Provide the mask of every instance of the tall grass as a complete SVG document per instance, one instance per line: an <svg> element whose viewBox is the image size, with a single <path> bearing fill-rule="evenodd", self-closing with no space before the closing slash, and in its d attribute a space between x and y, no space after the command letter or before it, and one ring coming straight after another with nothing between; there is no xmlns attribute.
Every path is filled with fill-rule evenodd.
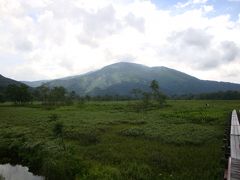
<svg viewBox="0 0 240 180"><path fill-rule="evenodd" d="M223 164L220 163L221 158L224 154L221 149L226 119L229 113L233 108L240 109L240 101L183 101L168 101L168 106L158 109L154 108L143 113L130 108L135 102L88 102L81 105L64 106L51 109L45 109L38 105L27 106L23 107L19 106L4 105L0 105L0 163L10 162L15 163L20 163L29 166L31 170L47 177L47 179L175 179L183 180L190 179L202 180L213 179L219 179L223 170ZM61 138L56 138L56 134L53 131L59 121L64 125L61 129ZM211 105L206 107L205 104ZM64 149L62 142L64 142Z"/></svg>

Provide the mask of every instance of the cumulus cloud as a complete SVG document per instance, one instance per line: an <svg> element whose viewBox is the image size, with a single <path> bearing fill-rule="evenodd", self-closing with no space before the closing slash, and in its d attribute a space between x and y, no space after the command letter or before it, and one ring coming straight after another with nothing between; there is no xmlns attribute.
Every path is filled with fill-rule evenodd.
<svg viewBox="0 0 240 180"><path fill-rule="evenodd" d="M207 49L210 45L212 37L212 36L206 33L207 32L201 29L196 29L190 28L183 31L175 33L171 36L169 38L170 42L174 44L175 43L180 43L179 45L183 47L187 47L188 48L192 46L199 48Z"/></svg>
<svg viewBox="0 0 240 180"><path fill-rule="evenodd" d="M184 2L178 2L176 5L177 8L184 8L192 5L205 4L209 1L207 0L189 0L183 3Z"/></svg>
<svg viewBox="0 0 240 180"><path fill-rule="evenodd" d="M237 44L231 41L225 41L221 43L221 49L223 53L223 55L222 59L228 62L234 61L235 59L239 58L239 54L240 50L238 46L236 45Z"/></svg>
<svg viewBox="0 0 240 180"><path fill-rule="evenodd" d="M99 38L103 38L105 37L113 34L120 30L121 30L121 25L119 21L115 16L115 10L113 6L112 5L108 5L110 6L107 6L97 10L97 12L93 13L86 13L84 18L83 21L83 29L87 35L92 37Z"/></svg>
<svg viewBox="0 0 240 180"><path fill-rule="evenodd" d="M129 13L125 18L127 24L133 27L134 28L135 28L140 32L144 32L145 29L144 24L145 23L143 18L141 17L136 17L134 14L130 13Z"/></svg>
<svg viewBox="0 0 240 180"><path fill-rule="evenodd" d="M230 15L226 14L211 16L206 15L211 11L215 11L214 6L206 0L191 0L175 4L177 8L167 9L161 9L150 0L125 0L121 1L103 0L99 1L91 0L38 0L10 0L8 1L0 1L0 58L0 72L5 75L20 80L29 80L50 79L83 73L100 68L111 63L122 61L141 63L151 66L166 66L177 69L204 79L229 80L239 82L240 76L226 76L239 65L240 58L239 54L240 40L240 20L231 20ZM222 73L224 69L228 69L229 73ZM13 60L9 63L14 54Z"/></svg>
<svg viewBox="0 0 240 180"><path fill-rule="evenodd" d="M214 36L207 33L207 30L195 29L191 28L180 32L173 33L168 39L169 41L169 49L170 49L169 53L173 55L172 60L174 57L176 61L181 61L188 62L191 67L195 69L208 70L215 69L220 66L233 62L239 58L239 48L234 41L222 41L218 43L214 42Z"/></svg>

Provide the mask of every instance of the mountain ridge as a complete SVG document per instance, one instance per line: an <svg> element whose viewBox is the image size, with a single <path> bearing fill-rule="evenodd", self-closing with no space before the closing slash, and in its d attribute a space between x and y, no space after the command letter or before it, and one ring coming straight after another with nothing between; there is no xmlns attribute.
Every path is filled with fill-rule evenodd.
<svg viewBox="0 0 240 180"><path fill-rule="evenodd" d="M9 78L6 77L1 74L0 75L0 87L1 89L6 87L11 84L15 84L17 85L24 84L20 82L13 79Z"/></svg>
<svg viewBox="0 0 240 180"><path fill-rule="evenodd" d="M88 73L51 80L36 81L30 82L22 81L27 85L35 87L39 86L43 84L50 87L59 86L63 86L69 91L74 91L80 95L89 95L93 96L102 95L119 95L130 96L132 89L137 88L141 89L145 91L150 91L149 85L152 80L158 80L161 90L168 95L176 95L193 94L208 93L220 91L235 90L240 91L240 84L233 83L227 82L222 82L206 80L202 80L195 77L179 71L166 67L162 66L150 67L144 65L127 62L120 62L118 63L112 64L104 67L98 70L89 72ZM12 82L21 82L16 81L6 78ZM0 75L0 86L1 84L1 78L5 78Z"/></svg>
<svg viewBox="0 0 240 180"><path fill-rule="evenodd" d="M50 87L57 86L62 86L71 91L75 91L78 95L116 95L114 94L123 95L130 95L133 88L139 88L148 91L150 90L149 87L150 82L155 79L159 82L160 87L163 92L169 95L174 95L206 93L211 92L231 90L240 90L240 84L225 82L221 82L205 80L201 80L195 77L179 71L166 67L162 66L150 67L144 65L126 62L121 62L113 64L104 67L98 70L88 73L80 75L53 80L44 84Z"/></svg>

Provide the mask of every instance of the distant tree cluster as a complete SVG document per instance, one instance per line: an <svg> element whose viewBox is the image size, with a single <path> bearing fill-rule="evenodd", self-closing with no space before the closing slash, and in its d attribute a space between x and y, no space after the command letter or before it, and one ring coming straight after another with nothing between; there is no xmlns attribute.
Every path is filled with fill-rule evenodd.
<svg viewBox="0 0 240 180"><path fill-rule="evenodd" d="M87 100L100 101L121 101L134 99L130 96L122 95L114 94L116 95L110 95L104 94L106 95L89 96L88 95L83 97L83 98Z"/></svg>
<svg viewBox="0 0 240 180"><path fill-rule="evenodd" d="M153 99L157 101L159 105L160 106L164 105L166 102L166 100L167 96L161 92L157 81L155 80L154 79L151 83L150 87L152 92L151 93L151 94L153 98Z"/></svg>
<svg viewBox="0 0 240 180"><path fill-rule="evenodd" d="M67 91L64 87L58 86L60 87L56 87L50 88L44 85L42 85L34 90L34 96L36 101L40 101L44 104L49 105L57 105L68 104L72 104L72 103L75 99L79 99L79 97L74 91L68 92Z"/></svg>
<svg viewBox="0 0 240 180"><path fill-rule="evenodd" d="M19 85L13 84L11 84L7 86L6 91L6 96L5 98L15 103L16 104L21 104L32 101L33 98L28 86L27 86L23 84Z"/></svg>
<svg viewBox="0 0 240 180"><path fill-rule="evenodd" d="M155 79L150 83L148 91L144 91L140 89L133 89L131 92L132 95L127 96L127 95L123 96L119 95L102 95L92 96L86 95L81 97L73 91L69 92L63 87L60 86L51 88L45 85L35 88L31 88L26 85L22 84L18 85L14 84L11 84L6 87L4 91L0 91L0 102L10 101L16 104L23 104L30 103L34 101L40 101L44 105L71 105L74 101L78 101L80 104L84 104L84 102L92 100L95 101L108 101L127 100L131 100L135 99L140 100L140 105L142 109L147 109L154 106L163 107L166 103L167 96L161 91L158 83ZM210 93L197 94L175 95L168 97L174 99L201 99L224 100L233 100L240 99L240 91L218 91L220 92Z"/></svg>
<svg viewBox="0 0 240 180"><path fill-rule="evenodd" d="M170 97L173 99L202 99L219 100L239 100L240 98L240 91L232 91L228 90L230 91L222 91L210 93L194 94L177 95L174 95Z"/></svg>
<svg viewBox="0 0 240 180"><path fill-rule="evenodd" d="M141 106L143 109L147 109L151 106L163 107L166 102L167 97L164 93L160 91L160 88L158 82L155 80L153 80L150 84L149 88L150 88L151 91L149 92L142 91L141 89L134 89L133 88L132 93L135 98L136 99L140 99L142 103L141 102Z"/></svg>
<svg viewBox="0 0 240 180"><path fill-rule="evenodd" d="M0 103L2 103L6 101L6 99L5 94L0 92Z"/></svg>
<svg viewBox="0 0 240 180"><path fill-rule="evenodd" d="M220 100L235 100L240 99L240 91L224 91L226 92L218 91L220 92L210 93L206 93L198 95L196 99L205 99Z"/></svg>
<svg viewBox="0 0 240 180"><path fill-rule="evenodd" d="M20 85L12 84L7 86L4 91L0 91L0 102L10 101L20 105L21 104L32 103L30 102L37 101L42 102L43 105L69 105L76 101L82 104L87 101L110 101L127 100L134 99L130 96L121 96L117 94L113 95L104 95L90 96L88 95L80 96L73 91L69 92L63 87L60 86L51 88L45 85L35 88L31 88L26 85L22 84Z"/></svg>
<svg viewBox="0 0 240 180"><path fill-rule="evenodd" d="M22 84L18 85L14 84L11 84L7 86L5 90L0 93L0 102L9 101L14 102L14 104L19 104L17 105L23 104L30 103L33 101L39 101L46 105L52 105L71 104L74 100L78 100L81 98L73 91L69 93L64 87L56 87L50 88L44 85L34 89L35 88L30 88L26 85Z"/></svg>

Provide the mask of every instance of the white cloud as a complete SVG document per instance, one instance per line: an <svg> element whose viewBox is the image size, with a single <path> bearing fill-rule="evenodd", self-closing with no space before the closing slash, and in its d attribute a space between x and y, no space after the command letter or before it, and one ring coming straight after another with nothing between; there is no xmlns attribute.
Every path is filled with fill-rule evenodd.
<svg viewBox="0 0 240 180"><path fill-rule="evenodd" d="M207 3L208 0L193 0L192 3L195 4L203 4Z"/></svg>
<svg viewBox="0 0 240 180"><path fill-rule="evenodd" d="M214 10L214 7L210 5L204 5L202 6L203 10L207 13L210 12Z"/></svg>
<svg viewBox="0 0 240 180"><path fill-rule="evenodd" d="M0 57L5 57L0 59L0 73L19 80L31 80L55 78L84 73L96 69L100 68L108 64L120 61L128 61L145 64L151 66L159 66L163 65L183 71L204 79L226 80L238 82L240 78L239 73L231 73L240 71L235 67L239 66L240 57L239 53L240 41L240 21L231 21L229 15L221 15L213 17L208 17L206 13L216 10L212 7L207 0L193 0L187 1L181 6L192 6L191 8L175 13L171 10L166 10L160 9L149 0L130 0L118 1L104 0L100 1L90 0L87 1L83 0L41 0L37 1L33 0L11 0L7 1L0 1ZM17 63L6 63L12 56ZM18 56L22 60L16 60Z"/></svg>
<svg viewBox="0 0 240 180"><path fill-rule="evenodd" d="M169 37L170 43L171 43L170 46L175 44L178 42L179 42L181 47L187 48L192 47L200 48L204 49L204 50L209 48L211 41L213 37L211 35L207 34L205 30L200 29L196 29L190 28L183 31L174 33L173 35Z"/></svg>
<svg viewBox="0 0 240 180"><path fill-rule="evenodd" d="M183 3L184 2L178 2L176 5L177 8L183 8L194 5L205 4L209 1L207 0L189 0Z"/></svg>
<svg viewBox="0 0 240 180"><path fill-rule="evenodd" d="M145 24L144 19L140 17L141 18L136 17L134 14L130 13L125 17L126 22L129 26L133 26L132 27L137 29L138 31L143 32L145 31Z"/></svg>

